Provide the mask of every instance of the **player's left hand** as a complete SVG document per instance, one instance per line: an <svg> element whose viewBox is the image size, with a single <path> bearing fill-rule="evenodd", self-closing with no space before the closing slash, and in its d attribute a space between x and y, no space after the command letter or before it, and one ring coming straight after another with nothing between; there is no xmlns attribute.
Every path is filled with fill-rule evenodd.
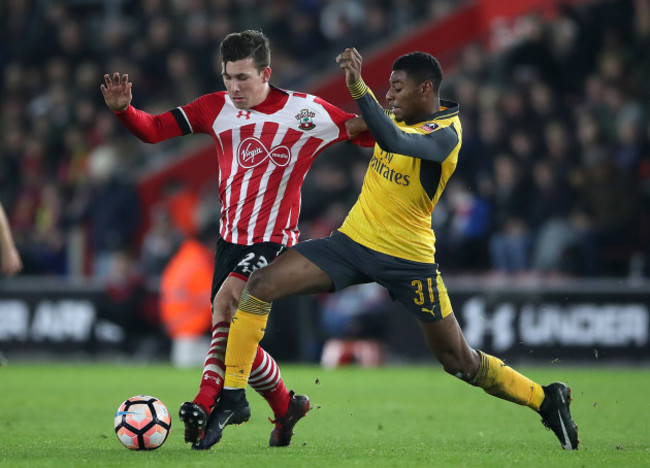
<svg viewBox="0 0 650 468"><path fill-rule="evenodd" d="M336 57L336 61L345 72L346 76L346 82L348 85L352 85L359 81L361 77L362 56L360 54L355 48L347 48Z"/></svg>

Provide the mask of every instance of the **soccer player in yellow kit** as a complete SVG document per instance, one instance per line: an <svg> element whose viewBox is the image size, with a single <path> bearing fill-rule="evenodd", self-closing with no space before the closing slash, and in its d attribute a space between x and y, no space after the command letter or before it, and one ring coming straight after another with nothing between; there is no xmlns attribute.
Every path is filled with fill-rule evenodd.
<svg viewBox="0 0 650 468"><path fill-rule="evenodd" d="M528 407L541 414L543 424L554 431L564 449L578 449L577 427L570 415L570 388L564 384L557 382L544 387L517 372L497 358L469 346L454 315L446 289L434 259L435 236L431 228L431 214L455 168L462 139L458 104L438 98L443 72L437 60L429 54L414 52L398 58L393 65L387 97L390 110L385 112L361 77L361 55L354 49L347 49L336 58L345 73L348 87L377 143L358 199L342 226L329 237L299 243L269 265L254 272L242 294L238 310L232 321L226 356L226 370L224 392L212 415L220 421L218 434L207 435L203 442L209 444L231 420L249 410L244 391L258 343L263 336L272 301L286 295L335 291L354 284L376 282L388 289L394 299L402 303L418 320L428 345L447 372L497 397ZM287 414L282 422L284 429L303 416Z"/></svg>

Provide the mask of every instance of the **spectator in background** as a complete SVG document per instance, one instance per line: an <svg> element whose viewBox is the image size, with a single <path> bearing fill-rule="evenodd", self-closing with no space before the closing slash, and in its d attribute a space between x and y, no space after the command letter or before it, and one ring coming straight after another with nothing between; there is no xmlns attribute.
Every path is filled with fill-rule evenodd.
<svg viewBox="0 0 650 468"><path fill-rule="evenodd" d="M25 141L25 137L19 125L15 123L8 123L3 127L0 136L0 202L5 206L7 216L9 217L16 198L20 190L23 174L22 176L21 158L23 154Z"/></svg>
<svg viewBox="0 0 650 468"><path fill-rule="evenodd" d="M573 6L567 3L559 6L558 16L548 27L549 31L547 37L550 52L556 61L562 73L562 87L565 93L575 94L580 92L582 85L582 73L591 66L594 59L593 55L598 47L587 36L585 28L585 21ZM558 104L555 99L548 103L554 106Z"/></svg>
<svg viewBox="0 0 650 468"><path fill-rule="evenodd" d="M510 150L517 161L522 171L526 174L530 174L533 170L535 163L539 158L539 146L534 135L535 132L525 130L522 128L511 130L509 140Z"/></svg>
<svg viewBox="0 0 650 468"><path fill-rule="evenodd" d="M475 83L483 83L489 81L490 77L490 72L486 52L482 46L478 43L473 43L468 45L463 49L461 58L460 59L460 67L459 74L461 78L468 79Z"/></svg>
<svg viewBox="0 0 650 468"><path fill-rule="evenodd" d="M508 275L526 273L529 267L530 259L531 233L527 221L527 213L530 194L530 184L526 181L518 163L510 154L504 153L498 156L494 163L494 192L492 200L492 206L494 229L490 239L490 253L493 267L497 273Z"/></svg>
<svg viewBox="0 0 650 468"><path fill-rule="evenodd" d="M346 201L349 196L351 185L350 177L344 168L323 162L314 167L309 175L311 183L302 190L303 194L303 200L301 206L301 212L304 219L311 219L317 216L322 216L323 208L323 200L327 200L329 204L334 204Z"/></svg>
<svg viewBox="0 0 650 468"><path fill-rule="evenodd" d="M631 117L621 119L616 127L616 142L613 149L613 156L614 164L621 170L631 174L635 171L638 166L641 156L642 148L640 135L641 129L641 122L637 119Z"/></svg>
<svg viewBox="0 0 650 468"><path fill-rule="evenodd" d="M534 233L533 240L531 265L533 270L542 274L552 276L567 272L565 261L565 254L570 247L575 245L576 236L567 219L572 208L573 196L563 178L554 170L554 166L547 159L536 162L533 172L534 189L529 209L528 221Z"/></svg>
<svg viewBox="0 0 650 468"><path fill-rule="evenodd" d="M565 184L571 185L571 179L578 163L577 149L575 139L569 134L569 130L567 124L561 120L549 120L544 126L543 131L543 144L545 151L543 157L548 163L552 165L555 175L561 178Z"/></svg>
<svg viewBox="0 0 650 468"><path fill-rule="evenodd" d="M545 123L553 119L561 119L566 117L567 112L562 102L558 102L558 96L547 83L540 81L536 81L530 85L528 92L530 103L530 110L532 117L527 117L530 122L527 126L530 131L538 131L540 127L543 127Z"/></svg>
<svg viewBox="0 0 650 468"><path fill-rule="evenodd" d="M322 34L333 44L340 46L345 44L362 42L362 26L365 20L365 11L363 3L358 0L334 0L326 3L320 14L320 26Z"/></svg>
<svg viewBox="0 0 650 468"><path fill-rule="evenodd" d="M13 275L19 272L22 268L22 262L19 254L16 248L10 228L3 206L0 203L0 272L6 275Z"/></svg>
<svg viewBox="0 0 650 468"><path fill-rule="evenodd" d="M197 229L195 215L199 201L199 195L189 188L185 182L181 179L174 178L167 182L163 188L163 203L173 225L183 236L195 236Z"/></svg>
<svg viewBox="0 0 650 468"><path fill-rule="evenodd" d="M316 219L309 223L306 232L304 233L303 240L325 237L327 236L340 225L345 218L349 209L346 203L339 202L328 205L325 209Z"/></svg>
<svg viewBox="0 0 650 468"><path fill-rule="evenodd" d="M134 184L126 175L119 172L119 158L116 147L104 145L94 149L89 158L89 171L90 181L80 187L74 198L67 214L69 223L74 224L89 221L91 229L91 246L93 258L93 275L98 278L107 278L113 255L118 251L130 248L140 221L140 201Z"/></svg>
<svg viewBox="0 0 650 468"><path fill-rule="evenodd" d="M164 205L157 205L152 208L151 213L151 224L143 239L141 247L141 263L144 274L148 276L160 276L167 264L183 242L184 236L174 225L168 210Z"/></svg>
<svg viewBox="0 0 650 468"><path fill-rule="evenodd" d="M474 147L478 154L472 157L479 159L474 167L477 173L479 173L491 170L497 156L507 148L506 131L504 120L502 113L496 110L498 98L489 97L485 96L492 94L491 90L483 89L483 99L490 101L486 103L482 103L482 106L488 106L487 109L482 110L478 124L479 143Z"/></svg>
<svg viewBox="0 0 650 468"><path fill-rule="evenodd" d="M30 274L54 275L63 275L67 272L66 251L66 241L63 223L63 195L59 185L49 179L42 187L35 213L34 228L28 235L29 242L25 243L24 257Z"/></svg>
<svg viewBox="0 0 650 468"><path fill-rule="evenodd" d="M210 343L211 316L210 297L214 259L213 250L219 236L218 226L210 223L201 228L196 237L187 238L165 267L161 275L160 292L160 300L161 320L171 341L171 363L177 367L200 367L205 359L205 352Z"/></svg>
<svg viewBox="0 0 650 468"><path fill-rule="evenodd" d="M513 129L518 130L524 127L527 122L526 116L529 114L528 104L523 93L520 89L520 87L514 87L514 88L501 91L498 106L504 126L508 131L508 137L510 137L510 133Z"/></svg>
<svg viewBox="0 0 650 468"><path fill-rule="evenodd" d="M553 89L559 89L563 81L563 75L558 62L551 52L551 47L547 41L547 35L546 24L543 18L537 14L531 14L520 18L519 27L522 34L522 40L506 53L503 81L513 84L527 84L540 79L550 84Z"/></svg>
<svg viewBox="0 0 650 468"><path fill-rule="evenodd" d="M485 178L478 182L478 189L474 191L470 190L467 181L461 177L456 177L450 180L446 189L445 205L448 211L448 218L443 226L435 229L437 241L439 245L436 256L438 262L446 265L449 270L482 272L488 269L490 264L488 245L491 226L490 220L491 214L490 195L493 189L489 180Z"/></svg>
<svg viewBox="0 0 650 468"><path fill-rule="evenodd" d="M193 55L181 49L173 49L167 56L166 65L167 63L167 71L166 75L170 77L170 87L173 91L174 102L188 102L195 98L199 94L201 89L199 77L194 75L193 71Z"/></svg>
<svg viewBox="0 0 650 468"><path fill-rule="evenodd" d="M221 211L221 204L218 180L209 180L201 186L198 193L198 199L195 210L194 219L197 226L203 226L215 219L219 219Z"/></svg>
<svg viewBox="0 0 650 468"><path fill-rule="evenodd" d="M589 165L582 172L582 177L578 195L578 207L589 221L581 228L579 247L582 258L580 273L590 276L601 275L606 271L617 271L619 275L625 275L628 270L628 262L635 250L639 240L639 213L638 196L629 174L618 169L608 155L602 154L591 160Z"/></svg>

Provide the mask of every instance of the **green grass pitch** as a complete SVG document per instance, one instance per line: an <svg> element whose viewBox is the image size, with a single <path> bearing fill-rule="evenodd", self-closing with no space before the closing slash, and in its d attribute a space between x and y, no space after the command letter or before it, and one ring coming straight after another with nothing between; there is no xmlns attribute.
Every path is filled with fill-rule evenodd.
<svg viewBox="0 0 650 468"><path fill-rule="evenodd" d="M165 365L53 364L42 365L13 363L0 369L0 467L66 467L77 466L164 467L168 466L299 467L361 466L384 467L430 466L517 467L627 467L650 466L650 370L643 368L615 369L611 368L527 367L520 370L542 384L561 379L573 388L572 414L580 427L580 451L564 452L552 432L545 430L535 412L494 398L445 374L437 365L361 369L353 367L330 371L314 366L283 365L283 377L290 388L309 395L315 408L298 425L290 448L268 448L268 439L272 425L267 421L270 411L261 397L249 390L248 395L254 412L251 421L241 426L228 426L221 442L210 451L196 452L183 443L183 427L177 417L178 406L195 394L200 369L180 370ZM132 452L121 446L113 431L113 416L121 401L138 393L160 397L172 414L172 431L164 446L152 452Z"/></svg>

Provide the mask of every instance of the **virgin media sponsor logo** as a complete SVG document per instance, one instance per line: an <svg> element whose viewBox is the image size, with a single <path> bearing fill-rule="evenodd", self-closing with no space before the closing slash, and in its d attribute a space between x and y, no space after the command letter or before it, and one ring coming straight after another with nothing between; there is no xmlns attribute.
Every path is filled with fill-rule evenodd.
<svg viewBox="0 0 650 468"><path fill-rule="evenodd" d="M237 150L237 158L239 165L247 169L255 167L263 163L269 157L271 162L277 166L283 167L288 165L290 160L291 155L288 147L281 145L273 147L269 149L258 139L254 137L248 137L239 144Z"/></svg>

